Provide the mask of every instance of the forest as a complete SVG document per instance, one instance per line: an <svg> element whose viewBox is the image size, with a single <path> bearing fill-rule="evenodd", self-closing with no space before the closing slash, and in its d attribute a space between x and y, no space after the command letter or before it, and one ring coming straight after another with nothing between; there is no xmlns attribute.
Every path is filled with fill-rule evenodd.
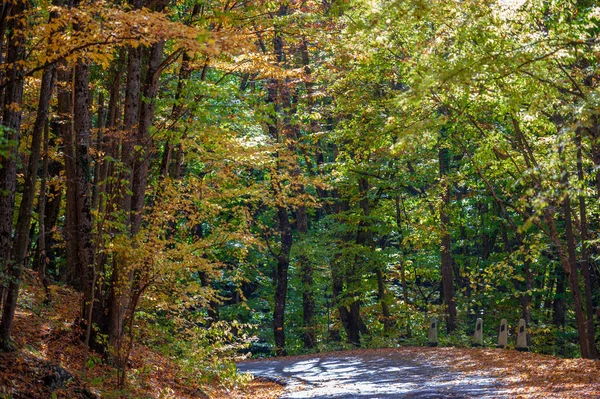
<svg viewBox="0 0 600 399"><path fill-rule="evenodd" d="M237 379L233 359L246 352L255 357L296 355L345 349L426 346L430 317L439 319L439 346L470 347L476 319L483 318L484 346L494 347L501 319L506 319L513 335L524 318L530 351L565 358L599 359L600 328L600 6L593 0L42 0L3 0L0 19L0 243L0 375L12 358L32 347L24 316L38 317L62 309L69 319L50 321L47 334L73 336L81 378L101 367L111 368L110 386L122 393L140 377L132 359L139 348L157 353L197 381Z"/></svg>

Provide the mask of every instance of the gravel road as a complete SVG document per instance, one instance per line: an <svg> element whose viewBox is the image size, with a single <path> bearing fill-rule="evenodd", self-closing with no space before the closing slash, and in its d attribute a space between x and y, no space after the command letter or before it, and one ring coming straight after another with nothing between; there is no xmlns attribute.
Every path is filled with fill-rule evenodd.
<svg viewBox="0 0 600 399"><path fill-rule="evenodd" d="M410 399L451 399L464 398L493 399L508 398L502 392L502 388L495 379L484 375L477 376L461 374L443 368L404 357L397 353L381 351L353 351L349 353L341 352L293 358L281 358L238 363L239 372L248 372L257 377L261 377L284 383L287 387L281 399L312 398L316 399L327 398L352 399L380 399L403 398Z"/></svg>

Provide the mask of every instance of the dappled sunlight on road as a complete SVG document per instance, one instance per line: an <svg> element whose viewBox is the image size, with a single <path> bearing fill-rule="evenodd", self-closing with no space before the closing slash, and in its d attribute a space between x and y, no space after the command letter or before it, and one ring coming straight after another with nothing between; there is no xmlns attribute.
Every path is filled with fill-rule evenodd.
<svg viewBox="0 0 600 399"><path fill-rule="evenodd" d="M487 376L468 376L426 363L420 363L394 353L385 354L369 351L362 352L358 351L350 355L342 353L330 354L299 359L287 358L238 364L241 372L249 372L257 376L275 379L286 383L288 389L282 398L296 399L305 398L381 399L394 398L503 398L501 390L495 379Z"/></svg>

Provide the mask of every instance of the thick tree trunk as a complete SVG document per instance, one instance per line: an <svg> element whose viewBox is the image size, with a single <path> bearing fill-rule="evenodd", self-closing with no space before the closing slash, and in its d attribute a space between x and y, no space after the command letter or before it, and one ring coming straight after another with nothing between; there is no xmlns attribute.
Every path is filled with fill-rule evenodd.
<svg viewBox="0 0 600 399"><path fill-rule="evenodd" d="M122 162L124 169L119 177L118 200L118 208L125 217L122 232L129 234L130 230L130 221L132 198L130 193L132 184L133 172L133 153L137 126L139 122L141 87L142 47L130 47L128 51L127 72L124 106L124 137L122 141L120 158ZM108 328L109 344L117 356L120 352L125 327L124 322L130 298L129 284L133 278L133 274L129 265L123 264L124 260L119 258L113 260L107 306L108 306Z"/></svg>
<svg viewBox="0 0 600 399"><path fill-rule="evenodd" d="M161 71L160 69L163 58L164 46L164 42L159 42L151 46L149 53L148 68L146 72L146 79L143 90L143 96L144 100L141 104L139 123L136 136L136 148L134 158L132 193L133 193L131 209L132 214L131 219L131 233L133 237L139 232L142 220L142 213L146 189L150 157L153 150L152 140L149 135L149 130L154 119L155 99L158 88L158 79Z"/></svg>
<svg viewBox="0 0 600 399"><path fill-rule="evenodd" d="M164 42L157 42L147 49L129 47L124 114L124 126L126 138L122 143L121 156L125 171L121 178L120 207L125 216L124 233L133 238L139 233L141 228L150 157L153 150L149 130L154 118L155 99L158 87L158 81L162 67ZM124 383L125 367L129 353L123 345L127 325L132 325L136 305L142 290L138 274L132 265L125 259L116 258L113 262L113 266L108 299L108 329L109 343L113 351L113 355L120 370L121 383ZM143 85L142 82L142 61L147 60ZM148 57L143 57L146 50ZM129 322L125 321L129 316Z"/></svg>
<svg viewBox="0 0 600 399"><path fill-rule="evenodd" d="M134 161L133 157L139 119L141 102L142 47L130 47L128 51L127 74L125 93L123 126L124 130L124 137L122 141L120 158L125 170L122 173L120 180L121 187L119 208L125 215L125 223L128 229L130 224L131 203L132 199L130 194L133 176L133 165Z"/></svg>
<svg viewBox="0 0 600 399"><path fill-rule="evenodd" d="M350 330L349 343L352 343L354 346L359 347L361 343L361 331L363 327L362 322L360 315L360 302L355 300L350 304L349 309L349 321L350 325L349 328Z"/></svg>
<svg viewBox="0 0 600 399"><path fill-rule="evenodd" d="M7 23L9 34L7 38L7 53L6 62L12 66L9 70L6 78L10 83L6 86L4 96L4 110L2 123L6 129L6 137L12 144L6 157L0 157L0 271L2 275L1 288L8 286L8 294L4 300L2 318L0 325L0 350L11 350L10 336L20 281L21 265L11 262L12 257L12 233L15 199L17 162L21 120L21 109L23 90L22 70L19 63L24 57L24 41L23 33L26 28L26 20L23 16L26 6L24 1L17 1L12 7L11 19ZM0 301L5 296L4 289L0 293Z"/></svg>
<svg viewBox="0 0 600 399"><path fill-rule="evenodd" d="M93 245L92 240L91 192L92 174L92 165L90 153L91 137L91 124L89 82L89 67L85 61L81 61L75 66L74 89L73 122L75 137L75 174L73 182L76 199L75 207L76 211L76 226L77 258L76 271L81 277L81 281L84 294L84 301L81 314L83 318L87 319L88 305L93 302L94 288L91 283L95 278Z"/></svg>
<svg viewBox="0 0 600 399"><path fill-rule="evenodd" d="M457 329L457 321L456 306L454 300L454 282L451 249L450 219L447 213L450 203L450 188L447 180L447 176L450 166L449 152L447 148L439 148L439 169L441 189L440 219L441 241L441 245L440 249L441 255L441 267L444 302L446 306L446 326L448 334Z"/></svg>
<svg viewBox="0 0 600 399"><path fill-rule="evenodd" d="M361 304L360 299L356 297L360 287L360 280L358 274L357 268L353 266L347 270L346 283L346 292L344 297L350 296L348 307L343 306L343 310L346 316L341 318L347 334L347 342L359 348L361 344L361 334L367 334L368 331L361 318Z"/></svg>
<svg viewBox="0 0 600 399"><path fill-rule="evenodd" d="M5 49L5 37L8 24L14 3L11 1L3 1L0 14L0 49ZM4 62L4 52L0 50L0 63Z"/></svg>
<svg viewBox="0 0 600 399"><path fill-rule="evenodd" d="M77 197L76 174L76 158L74 133L72 115L73 109L73 92L70 90L73 85L73 70L65 65L61 65L58 70L57 77L58 81L57 96L58 98L59 128L63 143L63 147L66 183L66 194L65 217L64 238L66 245L66 269L64 273L61 273L61 277L64 281L82 291L82 276L77 273L77 261L78 257L77 238Z"/></svg>
<svg viewBox="0 0 600 399"><path fill-rule="evenodd" d="M127 194L125 200L129 209L129 235L134 238L140 231L142 224L142 214L146 189L149 163L152 146L149 130L154 118L155 101L164 47L164 42L157 42L149 48L148 64L145 74L145 82L141 90L144 101L138 101L137 107L132 103L138 98L141 82L137 82L138 64L137 54L132 58L128 75L128 87L132 90L130 100L131 109L127 108L127 96L125 113L127 120L126 129L130 129L133 146L129 148L134 154L128 160L131 168L129 173L130 177L131 197ZM119 353L125 333L126 316L133 317L133 309L131 305L137 293L137 279L131 265L123 265L120 261L117 265L121 279L113 281L118 285L112 289L119 289L118 295L113 295L114 300L111 304L112 313L109 322L109 342ZM137 125L133 124L134 118L127 112L131 112L139 106L139 117ZM136 81L129 81L129 72L133 73L132 78ZM129 270L123 274L124 269Z"/></svg>

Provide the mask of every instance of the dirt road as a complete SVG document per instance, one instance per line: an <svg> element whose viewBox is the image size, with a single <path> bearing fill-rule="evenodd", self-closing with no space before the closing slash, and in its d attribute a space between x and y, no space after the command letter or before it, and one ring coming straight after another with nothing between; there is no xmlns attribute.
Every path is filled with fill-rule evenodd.
<svg viewBox="0 0 600 399"><path fill-rule="evenodd" d="M286 390L282 398L289 399L306 398L323 399L328 398L351 399L382 399L401 398L438 399L477 398L482 399L507 398L498 382L493 378L484 375L480 376L466 375L448 370L435 365L419 362L414 359L403 357L398 353L390 353L375 351L352 351L291 358L281 358L239 363L237 368L242 372L248 372L256 376L280 381L286 384Z"/></svg>

